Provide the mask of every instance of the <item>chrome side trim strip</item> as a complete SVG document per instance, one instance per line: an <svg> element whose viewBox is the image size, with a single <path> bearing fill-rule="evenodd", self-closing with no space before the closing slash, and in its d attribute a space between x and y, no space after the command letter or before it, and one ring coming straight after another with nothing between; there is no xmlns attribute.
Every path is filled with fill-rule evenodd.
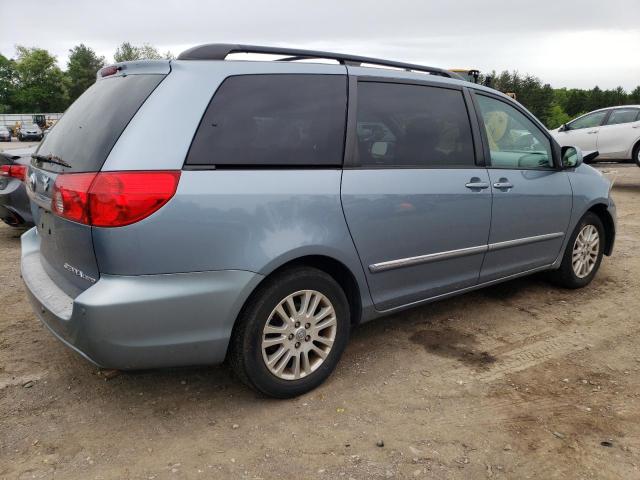
<svg viewBox="0 0 640 480"><path fill-rule="evenodd" d="M553 233L517 239L500 242L492 243L488 245L488 250L493 251L512 247L554 239L559 238L564 236L564 232L557 232Z"/></svg>
<svg viewBox="0 0 640 480"><path fill-rule="evenodd" d="M411 308L419 305L436 301L483 288L489 286L532 274L538 272L548 270L552 268L553 264L533 268L529 270L513 274L485 282L473 285L457 290L415 301L402 305L392 307L387 309L377 310L378 313L385 314Z"/></svg>
<svg viewBox="0 0 640 480"><path fill-rule="evenodd" d="M488 248L486 244L481 246L477 246L430 254L394 260L382 262L370 265L369 269L372 273L376 273L389 270L416 265L449 259L486 252Z"/></svg>
<svg viewBox="0 0 640 480"><path fill-rule="evenodd" d="M411 257L372 264L368 267L371 273L377 273L394 269L451 259L476 254L492 251L559 238L564 236L564 232L557 232L548 234L541 235L493 243L486 245L465 248Z"/></svg>

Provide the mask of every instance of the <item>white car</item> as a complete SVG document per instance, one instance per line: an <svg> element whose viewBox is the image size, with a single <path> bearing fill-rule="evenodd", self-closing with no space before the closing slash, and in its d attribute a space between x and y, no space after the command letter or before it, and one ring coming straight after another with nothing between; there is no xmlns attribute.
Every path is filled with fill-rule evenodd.
<svg viewBox="0 0 640 480"><path fill-rule="evenodd" d="M630 106L611 107L591 112L577 118L555 130L551 130L551 133L561 146L578 146L584 151L599 151L598 159L614 159L618 160L633 159L640 167L640 105L628 105Z"/></svg>

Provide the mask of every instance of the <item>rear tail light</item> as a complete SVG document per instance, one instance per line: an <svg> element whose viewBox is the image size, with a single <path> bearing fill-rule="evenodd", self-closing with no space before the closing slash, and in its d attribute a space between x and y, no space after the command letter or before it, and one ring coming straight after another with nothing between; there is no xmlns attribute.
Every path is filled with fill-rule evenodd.
<svg viewBox="0 0 640 480"><path fill-rule="evenodd" d="M112 172L65 174L59 174L54 185L52 200L52 211L60 216L76 222L99 227L117 227L131 224L146 218L167 203L175 194L180 176L180 171L137 172Z"/></svg>
<svg viewBox="0 0 640 480"><path fill-rule="evenodd" d="M5 177L17 178L22 181L24 181L27 169L27 167L23 165L2 165L0 168L0 176Z"/></svg>

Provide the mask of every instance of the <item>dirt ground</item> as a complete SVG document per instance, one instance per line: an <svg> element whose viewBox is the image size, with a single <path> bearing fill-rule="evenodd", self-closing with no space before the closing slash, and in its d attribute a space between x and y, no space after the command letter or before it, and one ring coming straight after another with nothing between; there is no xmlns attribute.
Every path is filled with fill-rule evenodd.
<svg viewBox="0 0 640 480"><path fill-rule="evenodd" d="M0 478L94 479L271 478L365 479L380 478L482 479L640 479L640 256L636 253L640 235L640 169L633 164L599 166L617 179L613 194L618 205L619 227L614 256L606 259L592 285L580 291L558 290L539 277L518 280L399 314L355 329L342 361L328 382L308 395L288 401L267 400L240 385L225 368L197 368L127 373L106 381L97 369L59 343L40 325L27 303L19 275L19 234L8 227L0 227Z"/></svg>

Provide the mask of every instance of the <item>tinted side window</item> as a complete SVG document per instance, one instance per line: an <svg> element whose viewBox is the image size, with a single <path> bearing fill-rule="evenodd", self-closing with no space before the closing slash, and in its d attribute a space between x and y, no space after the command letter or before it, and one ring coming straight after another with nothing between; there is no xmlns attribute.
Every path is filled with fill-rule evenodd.
<svg viewBox="0 0 640 480"><path fill-rule="evenodd" d="M639 109L617 109L612 111L605 125L612 125L628 123L634 122L637 118L640 111Z"/></svg>
<svg viewBox="0 0 640 480"><path fill-rule="evenodd" d="M415 167L437 167L470 166L474 165L474 152L469 119L463 97L462 92L450 89L416 85L369 82L360 82L358 86L357 139L357 164L364 166Z"/></svg>
<svg viewBox="0 0 640 480"><path fill-rule="evenodd" d="M187 164L197 164L223 166L251 166L324 165L340 166L342 162L346 116L347 86L346 75L246 75L227 78L218 89L210 103L198 128L187 158Z"/></svg>
<svg viewBox="0 0 640 480"><path fill-rule="evenodd" d="M570 130L574 130L579 129L596 127L601 125L607 113L606 111L602 111L586 115L568 124Z"/></svg>
<svg viewBox="0 0 640 480"><path fill-rule="evenodd" d="M482 116L490 151L491 165L498 168L553 168L553 159L550 141L535 124L515 108L505 102L482 95L476 95Z"/></svg>

